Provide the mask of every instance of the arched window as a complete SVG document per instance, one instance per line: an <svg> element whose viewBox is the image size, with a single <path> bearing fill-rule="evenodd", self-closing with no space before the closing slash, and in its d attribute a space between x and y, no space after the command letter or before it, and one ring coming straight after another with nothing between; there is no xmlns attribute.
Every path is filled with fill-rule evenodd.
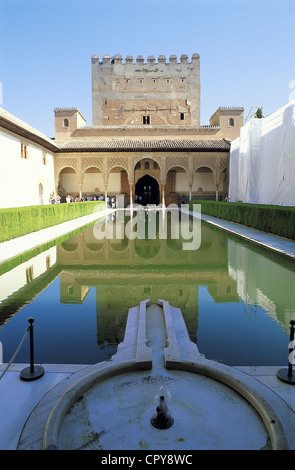
<svg viewBox="0 0 295 470"><path fill-rule="evenodd" d="M145 163L145 169L149 169L149 163L147 160Z"/></svg>
<svg viewBox="0 0 295 470"><path fill-rule="evenodd" d="M234 127L235 124L234 119L235 118L229 118L229 125L230 127Z"/></svg>
<svg viewBox="0 0 295 470"><path fill-rule="evenodd" d="M68 119L64 119L63 123L63 127L68 128L69 127L69 123Z"/></svg>

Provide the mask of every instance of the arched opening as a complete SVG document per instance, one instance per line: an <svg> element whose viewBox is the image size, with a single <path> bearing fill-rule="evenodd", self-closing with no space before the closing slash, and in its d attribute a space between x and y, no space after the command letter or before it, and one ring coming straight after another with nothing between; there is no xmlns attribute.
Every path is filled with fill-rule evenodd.
<svg viewBox="0 0 295 470"><path fill-rule="evenodd" d="M77 250L79 245L79 234L77 234L61 243L62 248L66 251L68 252L72 252Z"/></svg>
<svg viewBox="0 0 295 470"><path fill-rule="evenodd" d="M100 240L96 238L94 232L93 227L88 227L90 228L85 229L83 233L83 237L84 247L85 248L93 252L97 252L103 248L105 244L105 239Z"/></svg>
<svg viewBox="0 0 295 470"><path fill-rule="evenodd" d="M58 179L58 194L63 197L64 197L68 196L66 195L75 196L79 194L79 189L77 175L76 171L73 168L69 167L65 167L60 171Z"/></svg>
<svg viewBox="0 0 295 470"><path fill-rule="evenodd" d="M138 180L135 186L135 190L136 202L145 206L149 204L159 204L160 196L159 185L156 179L147 174Z"/></svg>
<svg viewBox="0 0 295 470"><path fill-rule="evenodd" d="M84 196L91 197L98 197L102 195L100 194L104 195L104 186L103 182L102 173L97 167L90 167L85 170L83 177L83 181L82 192Z"/></svg>
<svg viewBox="0 0 295 470"><path fill-rule="evenodd" d="M207 166L203 166L196 169L194 176L193 187L192 186L193 197L200 199L205 199L214 200L216 193L216 189L213 172L211 168Z"/></svg>
<svg viewBox="0 0 295 470"><path fill-rule="evenodd" d="M126 170L123 166L116 166L111 168L109 172L108 179L107 194L110 201L110 205L114 206L115 203L117 207L125 207L129 204L130 192L130 187L129 183L128 174ZM115 199L118 202L114 202Z"/></svg>
<svg viewBox="0 0 295 470"><path fill-rule="evenodd" d="M157 237L157 239L151 240L146 240L136 239L135 242L135 249L136 253L140 258L145 259L150 259L156 257L157 255L160 251L161 245L160 246L160 241Z"/></svg>
<svg viewBox="0 0 295 470"><path fill-rule="evenodd" d="M179 204L183 203L185 197L185 202L187 202L189 197L189 179L188 172L182 167L176 166L171 167L167 173L166 186L165 190L166 196L166 205L173 204Z"/></svg>

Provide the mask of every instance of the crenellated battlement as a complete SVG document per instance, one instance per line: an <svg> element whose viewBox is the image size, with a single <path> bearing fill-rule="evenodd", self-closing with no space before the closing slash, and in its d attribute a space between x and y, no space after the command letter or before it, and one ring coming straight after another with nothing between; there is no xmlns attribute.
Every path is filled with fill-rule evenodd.
<svg viewBox="0 0 295 470"><path fill-rule="evenodd" d="M153 66L159 64L173 65L180 64L193 64L200 59L199 53L194 53L191 58L191 62L189 62L189 57L185 54L181 54L179 62L176 55L170 55L168 61L167 60L165 55L159 55L157 62L153 54L147 57L146 62L143 56L139 55L135 59L130 55L126 56L124 63L121 54L117 54L113 56L107 55L103 55L101 62L98 55L91 56L92 64L105 65L103 64L114 65L148 65Z"/></svg>

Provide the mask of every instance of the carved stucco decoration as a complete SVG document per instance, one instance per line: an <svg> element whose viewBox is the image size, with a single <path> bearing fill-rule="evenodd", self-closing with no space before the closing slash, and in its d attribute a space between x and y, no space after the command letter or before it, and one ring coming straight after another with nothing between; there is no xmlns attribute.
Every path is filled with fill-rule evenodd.
<svg viewBox="0 0 295 470"><path fill-rule="evenodd" d="M168 171L175 167L181 167L188 173L189 179L189 186L192 186L195 172L201 167L207 167L212 171L216 186L219 185L222 172L228 168L228 162L229 158L227 154L222 155L209 153L201 155L193 152L189 155L184 155L180 153L177 155L171 155L148 153L144 153L139 156L124 152L123 156L120 152L116 155L105 154L100 156L85 156L81 155L73 156L61 156L55 160L55 165L56 181L58 178L59 174L64 168L69 167L73 169L77 174L78 184L82 186L83 175L88 168L95 167L102 173L105 187L108 185L109 175L110 171L116 167L122 168L127 172L129 183L134 185L134 175L136 164L143 159L149 159L158 163L160 172L160 180L162 185L165 185Z"/></svg>

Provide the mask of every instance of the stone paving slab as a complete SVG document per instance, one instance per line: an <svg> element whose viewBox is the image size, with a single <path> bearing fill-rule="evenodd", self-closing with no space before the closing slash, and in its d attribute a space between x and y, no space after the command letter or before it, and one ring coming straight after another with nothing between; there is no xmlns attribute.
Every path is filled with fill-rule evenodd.
<svg viewBox="0 0 295 470"><path fill-rule="evenodd" d="M283 255L287 256L295 260L295 241L269 233L264 232L256 229L239 224L229 221L211 216L211 215L189 212L197 217L200 217L202 221L204 221L223 230L227 231L245 239L259 245Z"/></svg>
<svg viewBox="0 0 295 470"><path fill-rule="evenodd" d="M45 372L44 377L32 382L25 382L20 379L20 371L29 365L27 364L12 364L0 381L0 450L15 450L22 430L25 423L33 409L49 390L62 380L71 375L81 370L85 369L86 365L43 365ZM5 370L6 364L0 364L0 373Z"/></svg>

